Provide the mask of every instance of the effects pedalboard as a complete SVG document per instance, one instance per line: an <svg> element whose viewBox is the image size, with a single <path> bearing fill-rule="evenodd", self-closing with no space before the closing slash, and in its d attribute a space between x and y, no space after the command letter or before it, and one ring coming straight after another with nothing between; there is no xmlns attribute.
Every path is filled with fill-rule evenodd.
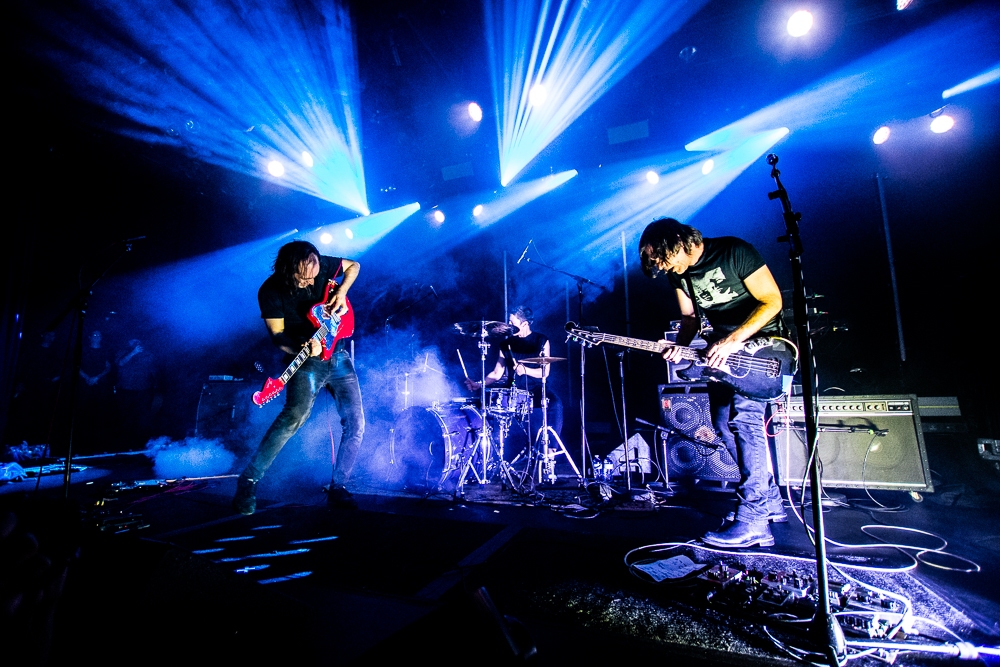
<svg viewBox="0 0 1000 667"><path fill-rule="evenodd" d="M711 606L748 615L787 620L811 618L815 611L818 591L815 577L792 572L776 571L765 572L753 569L732 567L723 562L718 562L700 571L695 578L695 590L703 594L706 602ZM873 638L882 638L904 612L902 602L879 593L866 590L849 582L829 580L830 611L840 614L839 619L845 634Z"/></svg>

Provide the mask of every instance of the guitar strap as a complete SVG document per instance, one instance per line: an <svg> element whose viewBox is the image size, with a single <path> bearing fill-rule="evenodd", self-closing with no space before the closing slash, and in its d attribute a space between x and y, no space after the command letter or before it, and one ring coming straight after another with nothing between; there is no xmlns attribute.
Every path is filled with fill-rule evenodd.
<svg viewBox="0 0 1000 667"><path fill-rule="evenodd" d="M692 281L690 275L685 271L684 277L688 290L688 294L694 307L695 313L698 323L698 329L697 336L701 337L703 332L704 324L701 307L699 305L696 299Z"/></svg>

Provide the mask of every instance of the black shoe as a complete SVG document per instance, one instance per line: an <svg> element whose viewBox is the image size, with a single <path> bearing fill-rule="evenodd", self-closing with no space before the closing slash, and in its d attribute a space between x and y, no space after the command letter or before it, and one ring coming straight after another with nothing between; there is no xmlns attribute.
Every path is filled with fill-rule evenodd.
<svg viewBox="0 0 1000 667"><path fill-rule="evenodd" d="M243 515L251 515L255 512L256 506L256 501L255 492L256 482L240 476L237 480L237 490L232 502L233 509Z"/></svg>
<svg viewBox="0 0 1000 667"><path fill-rule="evenodd" d="M784 523L788 521L788 517L783 507L776 510L769 510L766 519L769 523ZM736 520L736 511L732 511L726 516L725 521L732 522Z"/></svg>
<svg viewBox="0 0 1000 667"><path fill-rule="evenodd" d="M358 508L358 504L352 494L344 486L335 486L331 485L327 492L327 503L329 508L353 510Z"/></svg>
<svg viewBox="0 0 1000 667"><path fill-rule="evenodd" d="M773 546L775 541L766 521L751 523L740 521L736 521L725 529L717 532L708 532L701 538L703 542L715 546L727 548L745 548L757 545L762 547Z"/></svg>

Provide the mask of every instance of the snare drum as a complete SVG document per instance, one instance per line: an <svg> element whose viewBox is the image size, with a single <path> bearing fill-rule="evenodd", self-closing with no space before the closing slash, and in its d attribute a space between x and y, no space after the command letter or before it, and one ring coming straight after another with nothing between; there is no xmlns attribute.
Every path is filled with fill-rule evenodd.
<svg viewBox="0 0 1000 667"><path fill-rule="evenodd" d="M393 431L394 459L398 467L398 480L407 487L433 492L453 489L457 484L465 457L469 456L483 423L482 414L474 405L452 404L435 404L429 407L412 406L401 413L396 420Z"/></svg>
<svg viewBox="0 0 1000 667"><path fill-rule="evenodd" d="M490 389L487 399L487 412L492 414L513 415L519 418L523 418L530 414L533 406L532 395L530 391L510 387L512 388L496 388Z"/></svg>

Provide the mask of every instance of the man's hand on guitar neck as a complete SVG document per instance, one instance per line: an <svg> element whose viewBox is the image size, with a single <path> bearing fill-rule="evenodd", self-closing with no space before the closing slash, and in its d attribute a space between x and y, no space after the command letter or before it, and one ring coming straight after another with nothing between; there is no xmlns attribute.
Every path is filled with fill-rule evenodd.
<svg viewBox="0 0 1000 667"><path fill-rule="evenodd" d="M309 350L309 356L314 357L319 356L322 352L322 345L319 341L314 338L310 338L303 346Z"/></svg>

